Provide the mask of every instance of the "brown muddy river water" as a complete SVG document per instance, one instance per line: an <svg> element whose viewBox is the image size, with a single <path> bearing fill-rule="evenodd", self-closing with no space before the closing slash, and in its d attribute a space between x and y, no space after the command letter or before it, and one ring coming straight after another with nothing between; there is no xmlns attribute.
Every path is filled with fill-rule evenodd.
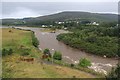
<svg viewBox="0 0 120 80"><path fill-rule="evenodd" d="M106 74L107 74L107 71L110 71L111 68L116 65L118 61L114 59L112 59L101 57L95 55L89 54L79 50L75 49L72 48L68 46L63 43L58 41L57 39L56 41L56 36L61 33L67 33L67 31L61 30L57 31L56 33L52 33L40 31L44 28L37 28L23 27L25 28L21 27L17 27L17 28L28 29L34 31L36 36L40 43L39 48L39 49L44 50L45 48L49 48L52 53L56 50L61 52L63 56L63 60L69 63L73 63L76 64L78 63L80 58L85 58L89 59L92 63L92 66L88 68L90 68L93 69L98 72L102 72Z"/></svg>

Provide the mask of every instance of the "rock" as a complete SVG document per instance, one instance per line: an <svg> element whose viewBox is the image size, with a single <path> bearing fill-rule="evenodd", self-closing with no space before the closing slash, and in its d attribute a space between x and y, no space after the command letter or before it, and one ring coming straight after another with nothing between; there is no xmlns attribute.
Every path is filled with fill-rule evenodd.
<svg viewBox="0 0 120 80"><path fill-rule="evenodd" d="M105 58L106 58L106 55L102 56Z"/></svg>

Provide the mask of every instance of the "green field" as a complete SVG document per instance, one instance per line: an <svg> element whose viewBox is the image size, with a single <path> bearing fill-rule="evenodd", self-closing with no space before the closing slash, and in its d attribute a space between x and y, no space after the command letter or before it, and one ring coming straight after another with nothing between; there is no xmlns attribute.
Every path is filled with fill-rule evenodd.
<svg viewBox="0 0 120 80"><path fill-rule="evenodd" d="M43 63L42 65L40 58L42 54L41 51L40 51L32 45L32 36L31 36L33 33L29 31L20 30L8 28L4 28L3 30L2 28L2 38L0 42L2 41L2 48L7 49L13 49L13 51L12 55L9 55L3 56L2 63L3 74L2 75L3 78L71 78L75 77L82 78L92 78L97 77L88 73L74 69L67 67L60 66L56 65L50 65ZM21 55L25 52L27 52L30 54L26 57L34 58L34 61L33 62L21 61L20 59Z"/></svg>

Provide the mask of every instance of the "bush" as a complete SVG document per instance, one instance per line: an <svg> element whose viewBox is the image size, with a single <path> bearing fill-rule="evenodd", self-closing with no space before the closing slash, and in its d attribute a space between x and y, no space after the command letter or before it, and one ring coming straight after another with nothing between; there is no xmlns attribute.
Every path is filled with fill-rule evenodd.
<svg viewBox="0 0 120 80"><path fill-rule="evenodd" d="M32 44L36 47L38 47L39 43L39 42L35 36L34 35L33 33L32 36Z"/></svg>
<svg viewBox="0 0 120 80"><path fill-rule="evenodd" d="M62 54L60 52L56 51L55 52L53 55L53 59L58 60L62 60Z"/></svg>
<svg viewBox="0 0 120 80"><path fill-rule="evenodd" d="M8 51L8 55L11 55L13 52L14 51L10 48Z"/></svg>
<svg viewBox="0 0 120 80"><path fill-rule="evenodd" d="M71 68L72 67L76 66L74 64L70 64Z"/></svg>
<svg viewBox="0 0 120 80"><path fill-rule="evenodd" d="M5 56L7 54L7 50L6 49L2 49L2 56Z"/></svg>
<svg viewBox="0 0 120 80"><path fill-rule="evenodd" d="M10 55L14 52L13 51L11 48L8 50L4 48L2 50L2 56Z"/></svg>
<svg viewBox="0 0 120 80"><path fill-rule="evenodd" d="M91 62L85 58L81 58L83 59L80 59L79 64L79 66L84 67L86 67L91 66Z"/></svg>
<svg viewBox="0 0 120 80"><path fill-rule="evenodd" d="M22 56L26 56L29 55L29 52L26 52L22 53Z"/></svg>
<svg viewBox="0 0 120 80"><path fill-rule="evenodd" d="M45 48L43 52L45 55L49 55L50 58L51 56L51 54L49 49L47 47L46 50Z"/></svg>
<svg viewBox="0 0 120 80"><path fill-rule="evenodd" d="M45 49L44 49L43 53L45 54L49 54L50 52L51 51L47 48Z"/></svg>

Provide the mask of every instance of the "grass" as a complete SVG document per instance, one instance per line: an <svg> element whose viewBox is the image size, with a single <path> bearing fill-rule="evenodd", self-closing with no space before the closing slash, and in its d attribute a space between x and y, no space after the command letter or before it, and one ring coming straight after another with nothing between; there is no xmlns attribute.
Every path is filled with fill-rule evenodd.
<svg viewBox="0 0 120 80"><path fill-rule="evenodd" d="M8 55L2 58L4 59L2 61L3 65L2 63L3 68L2 66L3 72L2 77L5 78L72 78L74 76L80 78L92 78L96 77L96 76L89 74L85 72L74 69L68 67L55 65L51 65L45 64L46 63L41 64L41 60L40 57L42 53L36 48L32 45L31 36L32 32L28 31L13 29L9 28L5 28L3 29L2 30L2 39L0 39L2 42L2 48L12 48L14 53L12 55ZM34 62L30 62L20 61L19 58L21 55L19 55L25 51L26 50L28 50L29 54L30 53L29 57L34 57L35 59L35 61ZM10 29L13 32L9 32ZM23 48L20 47L22 46Z"/></svg>
<svg viewBox="0 0 120 80"><path fill-rule="evenodd" d="M100 73L86 67L82 67L77 64L74 64L72 67L71 64L67 63L62 60L55 60L54 58L53 63L51 58L50 57L48 62L48 59L44 59L44 61L47 61L45 62L56 64L61 66L65 66L70 68L75 69L86 72L87 73L89 73L98 77L103 78L105 77L105 74Z"/></svg>
<svg viewBox="0 0 120 80"><path fill-rule="evenodd" d="M40 63L36 62L35 61L32 65L32 63L17 61L19 60L15 57L18 57L18 55L13 55L11 56L6 57L8 58L4 58L7 60L4 60L4 64L5 62L3 69L3 77L8 77L19 78L23 77L21 78L30 78L28 77L33 78L69 78L67 77L72 78L74 76L84 78L89 78L93 77L91 78L95 77L91 75L84 72L73 69L66 67L56 66L44 64L42 66ZM12 61L11 59L12 56Z"/></svg>
<svg viewBox="0 0 120 80"><path fill-rule="evenodd" d="M37 54L40 52L32 45L32 38L31 40L32 37L31 36L32 32L28 31L19 30L13 29L6 29L8 28L2 30L2 41L3 45L2 43L2 48L9 48L7 49L12 48L15 53L20 54L24 51L27 50L29 50L31 54L31 56L33 56L37 57L41 54ZM9 32L9 30L12 30L12 32ZM23 48L21 48L22 45Z"/></svg>

